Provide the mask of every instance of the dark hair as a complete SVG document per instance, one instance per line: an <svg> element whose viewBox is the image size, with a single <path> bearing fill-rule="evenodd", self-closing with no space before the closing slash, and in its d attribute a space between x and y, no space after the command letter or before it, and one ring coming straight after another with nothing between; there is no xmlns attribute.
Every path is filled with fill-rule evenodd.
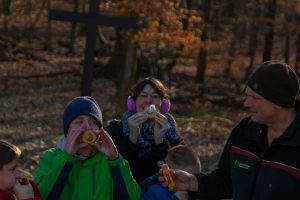
<svg viewBox="0 0 300 200"><path fill-rule="evenodd" d="M155 78L151 77L146 77L146 78L140 81L135 85L133 86L131 94L132 98L135 100L142 91L145 86L149 84L149 86L150 84L153 88L159 95L162 99L165 98L169 99L168 90L168 88L159 80Z"/></svg>
<svg viewBox="0 0 300 200"><path fill-rule="evenodd" d="M6 141L2 140L0 140L0 171L4 165L12 161L21 156L21 150L16 146Z"/></svg>

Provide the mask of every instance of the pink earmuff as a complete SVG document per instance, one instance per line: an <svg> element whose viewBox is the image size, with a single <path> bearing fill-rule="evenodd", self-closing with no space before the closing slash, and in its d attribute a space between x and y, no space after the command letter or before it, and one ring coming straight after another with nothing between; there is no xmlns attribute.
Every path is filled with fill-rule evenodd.
<svg viewBox="0 0 300 200"><path fill-rule="evenodd" d="M171 101L170 103L169 99L163 99L161 104L160 111L161 114L165 114L169 112L171 105ZM133 98L131 97L133 96L129 96L127 100L127 106L129 111L136 112L136 104Z"/></svg>
<svg viewBox="0 0 300 200"><path fill-rule="evenodd" d="M127 100L127 104L128 110L132 112L136 112L136 105L134 99L133 100L132 96L129 96Z"/></svg>
<svg viewBox="0 0 300 200"><path fill-rule="evenodd" d="M169 112L171 105L171 103L169 99L163 99L161 105L160 110L161 114L165 114Z"/></svg>

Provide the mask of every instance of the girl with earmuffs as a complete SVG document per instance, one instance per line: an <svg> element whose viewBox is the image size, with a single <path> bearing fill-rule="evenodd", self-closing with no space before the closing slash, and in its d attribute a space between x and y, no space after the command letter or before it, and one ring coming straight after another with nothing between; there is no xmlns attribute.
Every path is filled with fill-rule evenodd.
<svg viewBox="0 0 300 200"><path fill-rule="evenodd" d="M122 120L112 120L107 127L106 130L110 135L114 142L120 154L122 154L124 158L128 160L134 178L139 182L158 172L157 162L163 160L166 156L169 148L179 144L183 144L183 140L178 133L175 120L169 112L171 104L169 98L168 89L162 82L155 78L147 77L136 84L133 88L127 102L128 110L123 115ZM154 105L158 111L154 118L150 118L144 110L151 105Z"/></svg>

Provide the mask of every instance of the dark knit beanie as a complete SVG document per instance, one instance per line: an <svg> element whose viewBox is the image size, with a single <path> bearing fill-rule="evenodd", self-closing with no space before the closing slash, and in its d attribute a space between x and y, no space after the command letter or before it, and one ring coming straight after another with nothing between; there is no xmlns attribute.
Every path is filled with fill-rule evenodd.
<svg viewBox="0 0 300 200"><path fill-rule="evenodd" d="M73 100L69 102L64 111L63 117L63 121L64 135L67 135L69 125L73 119L81 115L87 115L93 117L101 124L103 124L102 114L100 109L95 99L91 97L87 96L80 96L73 99Z"/></svg>
<svg viewBox="0 0 300 200"><path fill-rule="evenodd" d="M294 106L295 101L299 91L299 80L294 70L286 64L274 61L269 61L263 63L254 73L250 78L247 83L247 84L252 90L271 102L275 104L280 106L289 108Z"/></svg>

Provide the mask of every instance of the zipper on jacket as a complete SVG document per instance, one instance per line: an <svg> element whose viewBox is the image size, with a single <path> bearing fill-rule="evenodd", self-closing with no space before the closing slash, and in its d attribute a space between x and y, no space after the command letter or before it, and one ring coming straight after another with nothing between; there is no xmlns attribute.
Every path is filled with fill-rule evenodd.
<svg viewBox="0 0 300 200"><path fill-rule="evenodd" d="M92 168L92 194L94 197L95 193L95 170L96 169Z"/></svg>

